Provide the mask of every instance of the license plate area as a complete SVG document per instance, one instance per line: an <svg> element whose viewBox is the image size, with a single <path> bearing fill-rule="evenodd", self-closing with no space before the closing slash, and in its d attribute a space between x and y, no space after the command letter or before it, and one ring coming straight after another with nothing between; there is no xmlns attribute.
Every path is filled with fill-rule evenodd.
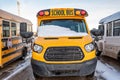
<svg viewBox="0 0 120 80"><path fill-rule="evenodd" d="M51 65L47 66L48 70L53 71L57 71L55 70L60 71L67 70L65 71L74 70L78 70L76 71L80 70L80 67L82 66L76 66L72 65L74 66L70 65Z"/></svg>

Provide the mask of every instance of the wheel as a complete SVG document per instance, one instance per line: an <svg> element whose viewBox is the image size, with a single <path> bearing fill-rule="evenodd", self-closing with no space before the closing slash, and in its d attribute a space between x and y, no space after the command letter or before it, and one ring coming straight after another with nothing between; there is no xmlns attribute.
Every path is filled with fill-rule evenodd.
<svg viewBox="0 0 120 80"><path fill-rule="evenodd" d="M96 55L97 56L99 57L101 55L102 51L97 50Z"/></svg>
<svg viewBox="0 0 120 80"><path fill-rule="evenodd" d="M120 63L120 51L118 54L118 60Z"/></svg>
<svg viewBox="0 0 120 80"><path fill-rule="evenodd" d="M24 60L27 55L27 47L24 47L22 51L22 55L21 59Z"/></svg>
<svg viewBox="0 0 120 80"><path fill-rule="evenodd" d="M42 80L44 78L37 75L38 74L33 73L34 76L36 80Z"/></svg>
<svg viewBox="0 0 120 80"><path fill-rule="evenodd" d="M97 44L95 44L96 50L96 56L100 57L99 56L101 55L102 51L99 51Z"/></svg>
<svg viewBox="0 0 120 80"><path fill-rule="evenodd" d="M87 80L94 80L94 72L91 74L86 76Z"/></svg>

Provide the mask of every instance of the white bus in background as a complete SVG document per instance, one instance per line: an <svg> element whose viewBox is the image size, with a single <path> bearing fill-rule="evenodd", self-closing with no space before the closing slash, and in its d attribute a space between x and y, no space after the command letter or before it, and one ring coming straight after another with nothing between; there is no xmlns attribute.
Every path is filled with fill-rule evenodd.
<svg viewBox="0 0 120 80"><path fill-rule="evenodd" d="M96 42L97 44L98 49L99 53L102 52L102 55L105 55L119 60L120 62L120 11L116 13L104 18L100 20L99 25L100 23L98 30L101 30L102 31L101 38L100 40Z"/></svg>

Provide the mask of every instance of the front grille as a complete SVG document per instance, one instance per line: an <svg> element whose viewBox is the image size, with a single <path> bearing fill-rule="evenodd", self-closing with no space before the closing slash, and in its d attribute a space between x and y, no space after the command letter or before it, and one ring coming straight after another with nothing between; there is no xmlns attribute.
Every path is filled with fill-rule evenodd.
<svg viewBox="0 0 120 80"><path fill-rule="evenodd" d="M45 53L45 56L44 56L47 61L74 61L83 59L84 56L82 50L78 47L51 47L47 49Z"/></svg>

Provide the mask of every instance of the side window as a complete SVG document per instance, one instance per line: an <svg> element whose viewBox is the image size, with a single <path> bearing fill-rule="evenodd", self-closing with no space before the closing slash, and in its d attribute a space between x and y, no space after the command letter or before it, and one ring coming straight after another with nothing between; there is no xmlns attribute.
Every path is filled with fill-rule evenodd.
<svg viewBox="0 0 120 80"><path fill-rule="evenodd" d="M27 31L30 32L32 31L32 26L30 25L27 26Z"/></svg>
<svg viewBox="0 0 120 80"><path fill-rule="evenodd" d="M107 36L112 36L112 22L109 22L107 25Z"/></svg>
<svg viewBox="0 0 120 80"><path fill-rule="evenodd" d="M113 36L120 36L120 20L116 20L118 21L114 21L113 32Z"/></svg>
<svg viewBox="0 0 120 80"><path fill-rule="evenodd" d="M3 30L3 37L9 37L10 35L10 22L6 21L3 21L2 32Z"/></svg>
<svg viewBox="0 0 120 80"><path fill-rule="evenodd" d="M16 36L16 23L11 23L11 34L12 36Z"/></svg>
<svg viewBox="0 0 120 80"><path fill-rule="evenodd" d="M16 26L18 27L16 27L17 33L17 35L20 35L20 22L19 24L18 22Z"/></svg>
<svg viewBox="0 0 120 80"><path fill-rule="evenodd" d="M87 32L86 26L83 20L82 22L80 22L76 25L78 25L78 32Z"/></svg>

